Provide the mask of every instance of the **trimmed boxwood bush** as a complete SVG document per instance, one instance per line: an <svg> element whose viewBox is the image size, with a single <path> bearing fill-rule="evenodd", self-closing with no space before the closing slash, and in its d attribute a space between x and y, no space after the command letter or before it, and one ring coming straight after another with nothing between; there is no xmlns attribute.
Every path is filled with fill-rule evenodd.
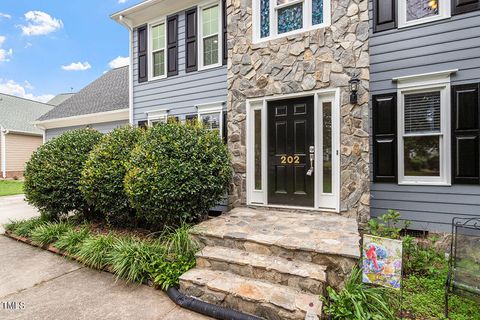
<svg viewBox="0 0 480 320"><path fill-rule="evenodd" d="M160 124L148 129L133 151L128 171L125 178L125 189L138 214L148 222L151 228L158 228L166 224L178 224L182 221L191 221L205 215L211 207L217 204L226 191L232 176L229 153L217 131L209 131L197 125L171 122L167 124Z"/></svg>
<svg viewBox="0 0 480 320"><path fill-rule="evenodd" d="M89 204L93 206L97 211L104 213L107 221L116 225L126 226L135 224L135 210L130 204L129 200L124 191L124 187L123 183L126 172L125 165L130 159L131 152L144 131L144 130L129 126L116 129L104 136L91 152L83 170L80 182L80 188Z"/></svg>
<svg viewBox="0 0 480 320"><path fill-rule="evenodd" d="M24 189L27 201L38 208L44 218L55 220L73 211L86 213L91 210L84 198L82 193L79 189L79 179L86 160L90 151L100 139L102 134L95 130L86 128L88 129L80 129L67 132L56 138L49 141L40 147L26 164Z"/></svg>

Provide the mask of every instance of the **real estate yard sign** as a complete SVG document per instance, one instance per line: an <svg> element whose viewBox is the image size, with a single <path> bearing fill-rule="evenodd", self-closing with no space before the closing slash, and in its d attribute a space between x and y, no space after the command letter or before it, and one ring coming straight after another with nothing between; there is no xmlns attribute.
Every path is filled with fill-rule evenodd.
<svg viewBox="0 0 480 320"><path fill-rule="evenodd" d="M402 241L368 235L364 235L363 240L363 283L369 283L396 289L401 289L402 263Z"/></svg>

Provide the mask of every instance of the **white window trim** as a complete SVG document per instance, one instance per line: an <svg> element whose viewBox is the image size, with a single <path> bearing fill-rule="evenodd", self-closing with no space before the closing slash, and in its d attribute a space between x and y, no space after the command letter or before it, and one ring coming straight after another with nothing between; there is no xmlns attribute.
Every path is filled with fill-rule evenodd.
<svg viewBox="0 0 480 320"><path fill-rule="evenodd" d="M152 81L160 79L163 79L167 77L167 27L166 18L162 16L162 18L149 23L148 24L148 52L149 56L147 57L148 71L148 81ZM152 33L152 28L163 23L165 26L165 46L163 50L164 52L164 65L165 69L164 71L164 75L159 76L155 77L153 75L153 70L154 64L153 66Z"/></svg>
<svg viewBox="0 0 480 320"><path fill-rule="evenodd" d="M247 135L246 144L246 169L247 204L251 205L278 208L300 209L304 210L340 212L340 192L341 188L340 153L340 89L324 89L303 93L297 93L247 100L246 117ZM320 106L322 102L332 101L332 155L335 159L332 169L332 194L326 194L322 193L321 178L321 169L315 175L315 186L314 207L303 207L280 205L272 205L268 204L268 148L267 107L269 101L301 97L314 96L315 120L315 146L320 146L322 141L321 118ZM261 168L262 182L262 190L255 189L254 144L254 110L262 110L262 136L261 140L262 146L262 164ZM322 148L316 147L315 158L315 164L321 164Z"/></svg>
<svg viewBox="0 0 480 320"><path fill-rule="evenodd" d="M222 66L223 39L222 38L222 5L220 1L210 1L198 6L198 16L197 20L198 26L197 31L198 29L198 58L198 70L205 70ZM217 32L218 40L218 63L205 66L203 59L203 33L202 22L203 10L212 7L218 5L219 11L218 24L218 34ZM213 34L208 36L209 37L213 36Z"/></svg>
<svg viewBox="0 0 480 320"><path fill-rule="evenodd" d="M398 28L403 28L412 26L431 22L449 18L451 17L451 0L438 0L439 10L439 14L435 16L427 17L411 21L407 21L406 6L407 8L406 1L408 0L398 0L398 12L399 24Z"/></svg>
<svg viewBox="0 0 480 320"><path fill-rule="evenodd" d="M152 126L153 124L158 122L165 123L167 122L168 118L169 110L167 109L163 109L159 110L156 110L147 112L146 111L147 115L148 126Z"/></svg>
<svg viewBox="0 0 480 320"><path fill-rule="evenodd" d="M451 150L450 121L451 117L450 112L450 72L442 72L423 75L419 75L416 81L414 77L404 77L405 81L399 80L398 87L397 117L398 129L398 184L403 185L432 185L447 186L451 185ZM431 91L440 91L440 97L441 105L440 109L441 125L441 129L440 133L432 133L424 134L427 136L438 135L440 138L439 146L440 162L440 177L410 176L405 176L404 171L404 137L413 136L419 136L422 134L404 134L404 95L411 93L433 92Z"/></svg>
<svg viewBox="0 0 480 320"><path fill-rule="evenodd" d="M223 125L224 127L223 118L223 107L225 103L224 101L220 101L222 102L218 102L202 104L196 105L197 111L197 118L199 123L203 123L201 117L206 114L218 113L219 115L219 128L220 136L223 137Z"/></svg>
<svg viewBox="0 0 480 320"><path fill-rule="evenodd" d="M270 0L270 16L269 14L270 19L269 23L270 27L270 35L267 37L260 37L260 32L261 28L260 23L260 4L261 0L252 0L252 8L253 26L252 43L258 43L275 39L289 36L325 27L330 26L331 22L331 0L325 0L323 5L324 11L323 18L324 20L322 24L312 25L312 0L300 0L279 6L276 5L276 0ZM303 3L303 28L285 33L278 34L277 25L277 10L280 8L292 5L295 3Z"/></svg>

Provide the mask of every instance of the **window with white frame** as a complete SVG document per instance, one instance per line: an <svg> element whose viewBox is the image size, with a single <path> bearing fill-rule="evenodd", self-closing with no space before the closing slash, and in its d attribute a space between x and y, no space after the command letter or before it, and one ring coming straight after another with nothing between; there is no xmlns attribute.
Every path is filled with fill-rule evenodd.
<svg viewBox="0 0 480 320"><path fill-rule="evenodd" d="M223 103L213 103L215 104L201 105L197 106L198 112L198 119L203 125L206 129L211 130L218 130L222 137L223 127L224 125L223 120Z"/></svg>
<svg viewBox="0 0 480 320"><path fill-rule="evenodd" d="M161 123L166 123L168 118L168 110L158 110L156 111L148 112L148 125L151 126Z"/></svg>
<svg viewBox="0 0 480 320"><path fill-rule="evenodd" d="M399 5L399 27L404 27L446 18L450 17L450 0L399 0L398 7Z"/></svg>
<svg viewBox="0 0 480 320"><path fill-rule="evenodd" d="M254 41L261 41L298 32L309 30L315 28L324 27L330 24L330 0L253 0L254 10Z"/></svg>
<svg viewBox="0 0 480 320"><path fill-rule="evenodd" d="M150 71L151 75L150 78L160 78L166 75L165 69L166 61L166 49L165 51L166 43L166 30L165 23L164 22L160 23L151 25L150 30L150 49L151 53L150 55L152 63L151 64Z"/></svg>
<svg viewBox="0 0 480 320"><path fill-rule="evenodd" d="M423 86L400 89L399 109L398 113L399 145L399 183L432 184L449 184L449 174L450 153L449 144L449 121L450 115L449 111L448 86L444 85Z"/></svg>
<svg viewBox="0 0 480 320"><path fill-rule="evenodd" d="M209 6L200 7L200 17L199 21L200 25L200 42L199 59L201 68L217 66L220 65L221 61L220 32L221 28L220 9L220 5L217 3Z"/></svg>

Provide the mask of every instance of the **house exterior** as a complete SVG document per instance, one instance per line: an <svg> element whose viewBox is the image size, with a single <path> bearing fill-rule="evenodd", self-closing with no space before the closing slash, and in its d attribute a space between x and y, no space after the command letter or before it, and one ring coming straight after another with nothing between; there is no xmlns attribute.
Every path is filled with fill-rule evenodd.
<svg viewBox="0 0 480 320"><path fill-rule="evenodd" d="M43 143L43 132L36 127L31 123L40 116L51 110L54 106L38 102L5 94L0 94L0 178L7 178L22 177L26 161L30 158L31 154Z"/></svg>
<svg viewBox="0 0 480 320"><path fill-rule="evenodd" d="M480 1L444 0L425 1L415 0L371 0L370 69L370 86L372 97L372 155L371 216L377 216L389 209L396 209L402 214L402 218L413 221L412 230L449 231L453 216L480 216L480 170L479 147L480 113L479 94L480 72Z"/></svg>
<svg viewBox="0 0 480 320"><path fill-rule="evenodd" d="M44 131L44 139L47 141L67 131L86 127L90 127L96 129L102 133L106 133L118 127L128 124L129 114L129 69L127 66L108 71L100 77L75 94L64 94L53 98L53 103L58 104L48 112L37 118L34 122L35 126Z"/></svg>
<svg viewBox="0 0 480 320"><path fill-rule="evenodd" d="M131 81L130 121L134 124L143 125L166 120L169 115L181 119L198 118L212 128L218 128L227 141L233 157L234 178L229 195L228 203L231 207L248 205L334 212L364 220L369 216L368 66L368 41L369 34L367 1L303 0L293 6L266 1L238 2L159 1L153 0L144 2L113 15L113 19L130 29ZM358 103L350 104L350 79L360 78L358 88Z"/></svg>

